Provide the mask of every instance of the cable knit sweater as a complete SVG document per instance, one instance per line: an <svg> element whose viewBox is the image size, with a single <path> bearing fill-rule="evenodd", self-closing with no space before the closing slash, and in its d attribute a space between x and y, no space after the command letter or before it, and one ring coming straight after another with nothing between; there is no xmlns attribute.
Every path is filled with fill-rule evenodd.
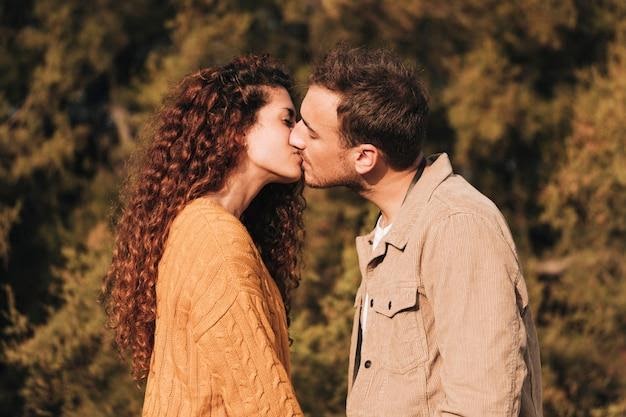
<svg viewBox="0 0 626 417"><path fill-rule="evenodd" d="M273 417L303 416L289 378L289 350L285 308L278 288L265 267L248 232L238 219L207 198L200 198L188 204L173 222L162 258L159 264L157 286L157 312L155 340L142 413L144 417L238 416Z"/></svg>

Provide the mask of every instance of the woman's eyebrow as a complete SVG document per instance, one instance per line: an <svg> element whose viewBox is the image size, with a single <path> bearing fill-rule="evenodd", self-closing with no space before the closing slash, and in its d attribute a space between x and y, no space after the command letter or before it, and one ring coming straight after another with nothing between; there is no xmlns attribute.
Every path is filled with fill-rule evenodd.
<svg viewBox="0 0 626 417"><path fill-rule="evenodd" d="M288 107L284 108L288 112L289 118L295 118L295 112L293 108L286 108Z"/></svg>

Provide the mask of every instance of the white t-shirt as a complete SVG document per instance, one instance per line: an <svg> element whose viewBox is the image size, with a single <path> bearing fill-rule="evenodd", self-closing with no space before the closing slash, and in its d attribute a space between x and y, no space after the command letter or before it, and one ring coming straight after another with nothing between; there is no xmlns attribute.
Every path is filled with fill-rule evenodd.
<svg viewBox="0 0 626 417"><path fill-rule="evenodd" d="M380 224L382 216L379 216L376 225L373 239L372 248L373 251L376 248L382 239L389 231L392 225L390 224L383 228ZM369 296L366 292L362 306L361 313L361 324L362 336L364 335L366 327L367 316L369 308Z"/></svg>

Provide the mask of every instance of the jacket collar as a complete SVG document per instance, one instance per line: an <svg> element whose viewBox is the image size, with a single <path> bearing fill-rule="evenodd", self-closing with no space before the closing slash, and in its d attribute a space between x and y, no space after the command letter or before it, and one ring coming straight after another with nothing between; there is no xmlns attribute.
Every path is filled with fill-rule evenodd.
<svg viewBox="0 0 626 417"><path fill-rule="evenodd" d="M404 202L397 215L390 230L383 238L378 246L372 252L371 247L373 240L375 229L368 234L357 237L357 249L360 254L366 254L371 252L370 256L365 257L368 259L366 266L372 260L385 254L387 249L387 243L401 250L405 249L412 227L418 219L421 211L430 199L435 189L447 178L453 174L452 167L448 156L445 152L427 157L427 164L422 175L413 188L409 190Z"/></svg>

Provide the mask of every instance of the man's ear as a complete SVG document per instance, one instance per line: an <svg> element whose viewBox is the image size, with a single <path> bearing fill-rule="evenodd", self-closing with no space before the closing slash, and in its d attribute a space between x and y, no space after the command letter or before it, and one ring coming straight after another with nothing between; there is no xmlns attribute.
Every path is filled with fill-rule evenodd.
<svg viewBox="0 0 626 417"><path fill-rule="evenodd" d="M363 175L367 174L373 170L376 166L381 156L378 148L373 145L369 144L362 144L355 147L354 150L356 153L355 157L354 162L355 169L358 174Z"/></svg>

